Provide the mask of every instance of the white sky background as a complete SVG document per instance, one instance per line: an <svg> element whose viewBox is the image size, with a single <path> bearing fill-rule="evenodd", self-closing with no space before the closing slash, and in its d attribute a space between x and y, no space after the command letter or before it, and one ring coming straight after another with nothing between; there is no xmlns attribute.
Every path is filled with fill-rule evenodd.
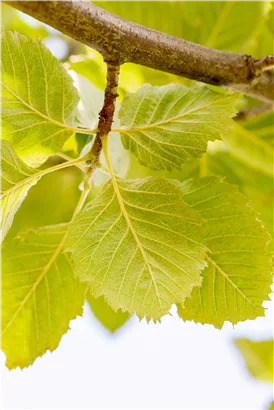
<svg viewBox="0 0 274 410"><path fill-rule="evenodd" d="M273 397L273 387L253 379L246 370L241 357L233 344L233 339L237 337L248 337L254 340L262 340L273 336L273 303L267 303L268 309L266 318L259 318L255 321L248 321L237 325L234 330L228 323L221 332L210 326L203 326L184 322L178 318L176 313L163 319L161 324L149 324L134 318L115 334L111 335L101 327L87 307L83 318L78 318L71 323L71 330L63 338L57 350L40 358L31 366L23 371L19 369L9 371L4 367L5 357L0 352L0 363L2 371L2 405L4 409L167 409L193 409L262 410L268 407ZM62 51L61 45L56 43L47 45L55 55Z"/></svg>
<svg viewBox="0 0 274 410"><path fill-rule="evenodd" d="M268 302L267 317L238 324L234 329L228 324L220 331L212 327L183 322L176 315L164 317L161 324L149 324L134 318L115 334L111 336L96 320L87 306L83 318L75 319L71 324L71 330L63 338L57 350L52 353L48 352L27 369L8 371L4 366L4 354L0 355L3 389L3 409L175 409L235 409L262 410L267 408L273 396L272 386L253 379L246 370L240 355L232 343L235 337L249 337L255 340L271 338L273 330L273 303Z"/></svg>

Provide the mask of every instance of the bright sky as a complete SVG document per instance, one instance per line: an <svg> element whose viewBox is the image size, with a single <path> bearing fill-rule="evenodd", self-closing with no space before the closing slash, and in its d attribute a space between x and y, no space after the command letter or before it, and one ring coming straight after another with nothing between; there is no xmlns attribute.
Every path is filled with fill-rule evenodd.
<svg viewBox="0 0 274 410"><path fill-rule="evenodd" d="M4 354L0 355L0 362L3 369L3 409L191 409L235 409L262 410L267 408L273 396L272 387L251 378L245 368L238 352L233 345L233 337L249 337L256 340L272 337L273 328L273 303L267 303L267 318L259 318L255 321L247 321L236 326L234 330L231 325L226 325L221 332L210 326L204 326L184 322L178 319L177 315L165 317L160 324L147 324L144 320L140 323L137 318L132 318L130 322L113 336L101 327L86 306L84 317L71 322L71 330L63 338L57 350L40 358L30 367L22 371L18 369L10 371L4 368Z"/></svg>

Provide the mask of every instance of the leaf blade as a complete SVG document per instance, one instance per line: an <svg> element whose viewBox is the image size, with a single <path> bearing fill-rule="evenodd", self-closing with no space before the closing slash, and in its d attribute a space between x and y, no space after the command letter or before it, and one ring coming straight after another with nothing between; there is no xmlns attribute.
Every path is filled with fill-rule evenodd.
<svg viewBox="0 0 274 410"><path fill-rule="evenodd" d="M93 313L96 318L102 325L106 329L111 333L115 333L119 329L129 320L130 316L127 312L123 312L119 310L115 312L106 302L103 297L94 298L89 291L86 296L89 305Z"/></svg>
<svg viewBox="0 0 274 410"><path fill-rule="evenodd" d="M265 382L274 383L274 375L273 370L274 364L273 347L273 340L266 340L257 342L249 340L250 339L241 338L234 341L236 346L241 353L245 362L247 368L253 377L254 377Z"/></svg>
<svg viewBox="0 0 274 410"><path fill-rule="evenodd" d="M56 153L73 133L74 116L79 97L70 77L56 58L45 48L41 42L30 39L17 33L8 32L4 31L1 36L1 79L2 95L1 99L2 109L2 138L10 142L17 154L30 165L38 166L45 161L48 156Z"/></svg>
<svg viewBox="0 0 274 410"><path fill-rule="evenodd" d="M192 238L199 231L202 220L199 214L195 213L182 201L179 191L169 182L155 178L147 178L140 180L112 180L105 185L101 195L89 203L76 217L69 229L66 251L71 251L75 265L76 273L82 280L87 282L94 297L104 295L107 302L114 310L121 309L130 313L136 312L139 317L153 318L155 321L168 312L174 300L182 300L190 293L193 286L200 286L200 272L205 267L204 257L205 247ZM172 204L172 211L164 210ZM176 258L175 263L173 259L174 253Z"/></svg>
<svg viewBox="0 0 274 410"><path fill-rule="evenodd" d="M1 345L7 359L6 365L10 369L18 366L22 368L32 364L37 357L45 353L48 349L52 351L57 347L62 336L68 329L70 320L81 314L84 301L84 287L75 279L69 255L61 253L68 226L64 224L33 230L5 243L2 255L2 334Z"/></svg>
<svg viewBox="0 0 274 410"><path fill-rule="evenodd" d="M131 150L141 164L154 169L168 169L179 168L184 161L190 157L200 157L206 150L207 142L217 139L222 139L222 135L228 132L233 123L231 119L235 114L234 103L237 97L218 94L205 88L201 89L196 88L190 89L184 86L175 84L159 87L153 87L147 84L139 89L136 94L128 94L123 101L119 113L122 127L120 131L124 147Z"/></svg>
<svg viewBox="0 0 274 410"><path fill-rule="evenodd" d="M14 151L7 141L1 141L1 219L1 238L3 240L12 224L14 216L21 204L24 200L30 188L37 183L40 177L34 178L33 177L38 171L25 165L16 155Z"/></svg>
<svg viewBox="0 0 274 410"><path fill-rule="evenodd" d="M271 257L266 248L270 238L257 217L256 213L249 207L246 199L236 191L236 187L223 182L217 177L208 177L200 180L182 184L185 201L200 212L207 222L205 223L204 242L211 252L207 258L209 262L208 267L202 272L203 280L201 289L194 289L191 297L186 300L184 307L178 306L179 315L185 320L192 320L204 324L211 324L220 329L226 320L233 324L248 319L253 319L264 314L263 302L268 299L271 291L270 287L272 280L272 268Z"/></svg>

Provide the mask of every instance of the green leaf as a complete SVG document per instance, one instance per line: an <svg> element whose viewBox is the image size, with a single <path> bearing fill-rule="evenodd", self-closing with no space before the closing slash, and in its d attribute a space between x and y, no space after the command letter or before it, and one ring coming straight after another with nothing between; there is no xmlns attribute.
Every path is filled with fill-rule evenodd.
<svg viewBox="0 0 274 410"><path fill-rule="evenodd" d="M207 255L208 267L202 272L203 280L201 288L194 288L190 298L186 300L184 307L179 306L179 315L185 320L191 320L205 324L211 324L220 329L226 320L233 324L248 319L253 319L264 314L263 302L268 299L271 292L272 274L271 256L265 251L270 238L257 217L256 213L248 205L247 199L240 194L235 186L222 182L220 178L214 177L207 177L199 180L186 182L181 184L184 200L195 210L200 212L206 222L204 226L204 242L210 251L209 257Z"/></svg>
<svg viewBox="0 0 274 410"><path fill-rule="evenodd" d="M74 119L76 107L79 99L77 91L73 86L71 78L59 62L39 40L35 41L19 34L10 32L4 32L1 37L1 65L2 138L9 142L17 154L29 165L36 166L45 161L47 157L59 151L65 142L74 132Z"/></svg>
<svg viewBox="0 0 274 410"><path fill-rule="evenodd" d="M146 84L134 94L127 95L122 103L119 115L122 127L120 130L124 147L131 150L141 164L156 169L168 169L179 168L184 161L190 157L201 157L206 150L208 141L220 139L226 134L233 123L231 119L235 114L234 104L237 97L219 94L204 88L197 88L189 89L183 85L172 84L156 88Z"/></svg>
<svg viewBox="0 0 274 410"><path fill-rule="evenodd" d="M224 137L225 143L229 150L232 154L252 167L261 171L268 175L273 175L274 168L273 167L273 161L274 153L273 148L270 143L270 139L273 139L273 126L271 124L272 130L265 130L265 135L263 127L258 134L257 130L251 127L249 129L245 128L240 125L235 123L233 128L229 134ZM268 134L271 133L271 136Z"/></svg>
<svg viewBox="0 0 274 410"><path fill-rule="evenodd" d="M274 190L273 177L267 175L261 171L255 169L251 166L239 160L228 152L223 152L209 153L206 154L206 162L209 172L213 173L220 176L225 177L227 182L238 186L240 191L251 201L252 206L258 213L259 217L271 235L273 236L274 219L273 206Z"/></svg>
<svg viewBox="0 0 274 410"><path fill-rule="evenodd" d="M245 52L251 40L253 40L256 32L256 29L263 15L264 3L259 1L253 2L251 7L250 2L236 1L201 1L197 2L185 1L184 17L192 29L185 30L185 34L184 38L212 48L216 48L221 50L233 52Z"/></svg>
<svg viewBox="0 0 274 410"><path fill-rule="evenodd" d="M122 312L120 309L116 312L107 304L103 297L95 298L89 293L86 296L89 304L94 315L106 329L113 333L115 332L126 323L131 316L126 312Z"/></svg>
<svg viewBox="0 0 274 410"><path fill-rule="evenodd" d="M94 298L103 295L107 302L116 312L119 308L130 313L136 312L140 318L145 317L157 320L168 312L173 303L181 302L191 293L193 286L200 286L200 272L205 266L204 255L206 248L197 241L201 227L202 219L199 214L186 205L179 190L167 181L152 177L134 180L120 180L113 176L113 180L105 185L100 196L86 205L70 226L66 248L72 252L76 273L82 280L87 282Z"/></svg>
<svg viewBox="0 0 274 410"><path fill-rule="evenodd" d="M23 201L27 195L29 189L36 184L40 177L34 179L32 178L38 171L25 165L17 156L7 141L1 141L1 237L3 240L5 236L12 224L14 216Z"/></svg>
<svg viewBox="0 0 274 410"><path fill-rule="evenodd" d="M176 36L181 37L184 31L183 21L184 11L184 2L178 1L174 2L166 1L159 1L156 8L154 1L145 1L147 2L139 1L126 2L114 1L97 1L95 4L123 18L166 33ZM169 18L166 18L168 14Z"/></svg>
<svg viewBox="0 0 274 410"><path fill-rule="evenodd" d="M69 255L61 253L67 230L67 224L41 228L22 234L14 240L6 241L2 253L2 332L1 345L7 359L6 364L9 370L18 366L22 368L32 364L37 357L45 353L48 349L52 351L57 347L63 334L68 330L70 320L81 314L84 301L84 288L74 276Z"/></svg>
<svg viewBox="0 0 274 410"><path fill-rule="evenodd" d="M271 410L274 410L274 401L272 401L269 408L267 409Z"/></svg>
<svg viewBox="0 0 274 410"><path fill-rule="evenodd" d="M155 1L134 1L128 2L114 1L100 2L96 4L121 17L154 29L207 46L223 50L239 52L245 52L247 45L252 37L254 37L254 33L263 13L263 2L253 2L251 8L250 3L241 1L164 1L158 2L155 8Z"/></svg>
<svg viewBox="0 0 274 410"><path fill-rule="evenodd" d="M267 382L274 383L274 375L273 371L274 363L274 358L273 354L274 350L273 339L264 341L254 342L245 338L235 339L235 344L243 356L247 367L252 376L262 381Z"/></svg>

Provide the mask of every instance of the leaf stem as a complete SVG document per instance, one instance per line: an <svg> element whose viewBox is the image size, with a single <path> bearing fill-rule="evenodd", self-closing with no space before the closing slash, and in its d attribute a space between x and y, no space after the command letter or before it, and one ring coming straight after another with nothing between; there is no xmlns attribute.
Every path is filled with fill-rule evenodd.
<svg viewBox="0 0 274 410"><path fill-rule="evenodd" d="M72 166L76 166L80 163L88 160L90 156L86 155L85 156L70 161L64 162L55 166L42 170L38 171L38 172L31 175L27 178L14 184L12 187L1 193L2 197L2 198L22 186L30 182L47 174Z"/></svg>

